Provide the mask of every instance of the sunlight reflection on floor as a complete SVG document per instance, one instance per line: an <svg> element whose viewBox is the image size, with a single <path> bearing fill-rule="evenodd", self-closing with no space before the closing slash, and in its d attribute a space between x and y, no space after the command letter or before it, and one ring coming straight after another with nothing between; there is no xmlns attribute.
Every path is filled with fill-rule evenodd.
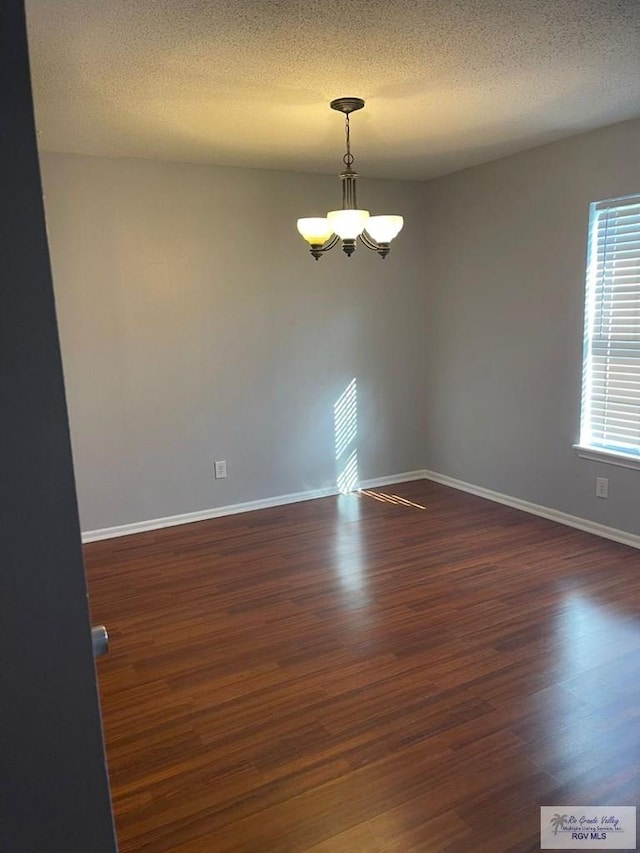
<svg viewBox="0 0 640 853"><path fill-rule="evenodd" d="M359 494L376 500L385 503L410 507L422 510L426 510L426 507L410 500L397 495L384 493L366 489L359 490Z"/></svg>

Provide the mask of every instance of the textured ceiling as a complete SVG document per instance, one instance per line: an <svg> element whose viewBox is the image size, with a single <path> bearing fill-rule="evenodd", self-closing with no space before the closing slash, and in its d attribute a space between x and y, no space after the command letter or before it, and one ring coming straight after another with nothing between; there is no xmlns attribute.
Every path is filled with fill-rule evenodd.
<svg viewBox="0 0 640 853"><path fill-rule="evenodd" d="M363 176L425 179L589 129L640 115L640 0L27 0L34 91L41 148L47 150L333 173L339 170L343 148L343 117L327 108L330 99L351 94L367 99L365 110L352 116L352 143L358 169Z"/></svg>

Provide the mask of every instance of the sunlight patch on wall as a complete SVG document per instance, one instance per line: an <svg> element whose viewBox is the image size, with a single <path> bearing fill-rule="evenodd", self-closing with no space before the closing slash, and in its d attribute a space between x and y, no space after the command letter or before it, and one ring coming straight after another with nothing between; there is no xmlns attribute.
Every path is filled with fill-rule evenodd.
<svg viewBox="0 0 640 853"><path fill-rule="evenodd" d="M358 469L357 450L354 450L348 458L341 472L339 472L337 479L337 483L339 491L344 494L354 491L357 487L358 479Z"/></svg>
<svg viewBox="0 0 640 853"><path fill-rule="evenodd" d="M334 427L335 449L337 468L337 484L340 492L345 493L352 491L357 488L358 480L358 460L356 443L358 427L357 410L357 382L355 377L347 386L334 405Z"/></svg>

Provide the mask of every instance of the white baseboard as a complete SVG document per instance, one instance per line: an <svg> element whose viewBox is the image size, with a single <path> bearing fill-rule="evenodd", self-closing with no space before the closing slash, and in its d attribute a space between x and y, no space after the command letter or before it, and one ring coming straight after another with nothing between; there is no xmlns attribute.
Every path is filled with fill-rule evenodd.
<svg viewBox="0 0 640 853"><path fill-rule="evenodd" d="M608 539L636 548L640 548L640 536L579 517L574 516L560 511L507 495L428 470L424 470L422 474L424 478L508 506Z"/></svg>
<svg viewBox="0 0 640 853"><path fill-rule="evenodd" d="M337 486L306 491L197 511L183 514L120 525L106 528L84 531L82 535L82 542L87 543L141 533L225 516L316 499L335 495L339 493ZM413 471L359 482L359 488L373 488L426 478L424 471Z"/></svg>
<svg viewBox="0 0 640 853"><path fill-rule="evenodd" d="M358 484L361 489L377 488L398 483L426 479L505 505L611 540L640 549L640 536L550 508L504 494L428 470L417 470L363 481ZM82 532L82 542L87 543L201 521L229 515L306 501L335 495L339 493L337 486L305 491L177 515Z"/></svg>
<svg viewBox="0 0 640 853"><path fill-rule="evenodd" d="M394 475L377 478L369 480L360 481L358 485L358 489L368 489L401 483L425 479L425 472L422 470L418 470Z"/></svg>

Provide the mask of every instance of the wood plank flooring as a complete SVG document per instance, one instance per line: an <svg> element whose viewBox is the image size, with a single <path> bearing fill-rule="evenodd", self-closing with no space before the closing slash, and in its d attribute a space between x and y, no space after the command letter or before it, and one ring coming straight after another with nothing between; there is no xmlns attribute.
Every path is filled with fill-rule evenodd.
<svg viewBox="0 0 640 853"><path fill-rule="evenodd" d="M112 650L98 668L117 827L122 853L227 853L387 853L528 853L539 850L539 805L640 805L640 552L422 480L374 491L307 502L87 545L86 558L93 620L109 626Z"/></svg>

